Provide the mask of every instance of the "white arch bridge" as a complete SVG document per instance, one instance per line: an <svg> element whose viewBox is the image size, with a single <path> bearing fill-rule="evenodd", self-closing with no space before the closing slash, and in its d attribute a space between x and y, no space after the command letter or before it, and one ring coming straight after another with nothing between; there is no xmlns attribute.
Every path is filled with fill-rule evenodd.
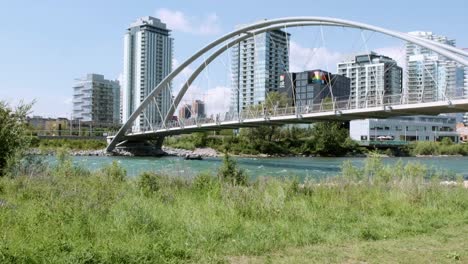
<svg viewBox="0 0 468 264"><path fill-rule="evenodd" d="M274 107L270 109L251 109L240 112L219 114L211 118L199 118L186 120L172 121L172 117L183 97L194 81L209 64L227 50L237 44L258 34L277 29L307 26L353 28L381 33L431 50L463 66L468 68L468 52L454 47L414 36L408 34L358 22L335 18L321 17L289 17L263 21L242 27L219 38L205 46L182 63L161 81L148 95L135 110L116 134L108 138L109 144L106 151L113 151L115 147L128 141L136 141L161 139L165 136L203 131L245 127L255 127L265 125L275 125L297 123L306 123L330 120L348 120L368 118L385 118L393 116L425 114L432 115L443 113L468 112L468 96L445 96L443 100L426 102L422 99L415 99L404 94L392 95L386 95L370 100L361 106L357 106L348 100L339 100L332 97L331 101L297 107ZM134 122L155 99L170 83L176 77L187 67L200 58L205 58L203 62L196 68L187 80L180 91L175 97L167 114L160 124L152 124L137 131L131 129Z"/></svg>

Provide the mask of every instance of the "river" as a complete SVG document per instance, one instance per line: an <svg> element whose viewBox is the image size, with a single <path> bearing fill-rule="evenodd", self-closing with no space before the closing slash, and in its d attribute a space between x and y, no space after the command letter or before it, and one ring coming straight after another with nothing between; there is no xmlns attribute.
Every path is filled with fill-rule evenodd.
<svg viewBox="0 0 468 264"><path fill-rule="evenodd" d="M284 177L297 177L302 180L308 178L322 178L339 174L341 166L345 160L349 160L357 166L362 167L366 158L340 158L302 157L289 157L287 158L236 158L240 167L246 171L250 178L255 178L261 176ZM117 157L77 156L72 158L75 164L82 166L91 170L97 170L115 160L127 170L127 174L131 177L138 176L141 172L148 171L158 172L171 175L186 177L192 177L201 172L208 172L215 174L222 161L220 158L207 158L203 160L187 160L177 157ZM425 165L430 168L456 174L461 174L468 178L468 157L407 157L403 158L383 158L384 164L393 164L401 159L404 163L413 162L417 162ZM55 158L50 156L45 158L53 163Z"/></svg>

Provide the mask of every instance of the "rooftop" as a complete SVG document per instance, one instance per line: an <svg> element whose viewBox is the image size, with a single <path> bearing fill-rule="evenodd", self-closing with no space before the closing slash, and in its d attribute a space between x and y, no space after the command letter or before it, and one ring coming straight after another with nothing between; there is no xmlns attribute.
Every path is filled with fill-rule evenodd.
<svg viewBox="0 0 468 264"><path fill-rule="evenodd" d="M143 26L147 25L152 26L158 28L167 30L166 24L162 23L160 19L150 16L144 16L146 17L141 17L139 18L134 22L130 24L130 28Z"/></svg>

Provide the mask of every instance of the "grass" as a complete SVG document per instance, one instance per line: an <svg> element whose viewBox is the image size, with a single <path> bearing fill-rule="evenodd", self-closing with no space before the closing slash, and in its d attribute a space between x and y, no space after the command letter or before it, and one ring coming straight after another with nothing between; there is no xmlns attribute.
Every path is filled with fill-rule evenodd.
<svg viewBox="0 0 468 264"><path fill-rule="evenodd" d="M107 145L106 141L104 140L87 139L83 140L83 139L78 140L74 139L35 139L32 143L31 147L35 148L39 148L41 150L46 151L62 149L75 150L95 150L104 149Z"/></svg>
<svg viewBox="0 0 468 264"><path fill-rule="evenodd" d="M461 228L457 227L444 227L430 234L424 234L395 239L388 239L376 241L357 241L342 243L325 243L296 248L289 248L259 256L237 256L228 258L230 263L249 263L253 264L258 263L457 263L465 263L468 256L468 239L465 237L468 232L468 225Z"/></svg>
<svg viewBox="0 0 468 264"><path fill-rule="evenodd" d="M223 182L208 174L202 174L191 180L147 173L135 179L128 179L124 170L115 162L95 173L74 166L64 155L57 166L32 173L23 170L22 177L0 178L0 263L177 263L276 262L354 262L366 261L378 263L382 260L404 262L426 260L429 252L443 261L468 260L465 236L456 235L458 231L464 233L468 228L468 191L460 187L440 187L438 175L432 180L427 178L429 171L420 165L415 164L386 167L377 159L370 159L361 171L346 163L340 177L319 182L309 181L302 184L294 180L262 178L245 185L235 185Z"/></svg>

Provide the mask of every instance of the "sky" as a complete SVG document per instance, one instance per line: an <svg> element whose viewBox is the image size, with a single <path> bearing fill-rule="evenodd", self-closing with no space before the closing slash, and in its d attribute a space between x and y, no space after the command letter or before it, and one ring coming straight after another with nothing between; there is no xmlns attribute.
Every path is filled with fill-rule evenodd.
<svg viewBox="0 0 468 264"><path fill-rule="evenodd" d="M72 110L72 88L74 80L90 73L104 74L107 79L120 79L123 68L123 36L129 25L139 17L151 15L159 18L171 28L174 41L174 65L179 64L206 44L234 29L237 25L246 24L265 19L293 16L312 16L333 17L357 21L403 32L420 30L448 36L457 40L457 46L468 48L467 19L468 3L464 0L447 0L443 2L431 0L422 1L394 0L390 1L348 0L309 1L305 0L274 1L258 0L217 1L211 0L184 1L178 0L139 1L101 0L30 0L0 1L0 99L15 105L21 100L28 102L35 100L32 114L53 117L69 117ZM322 35L319 28L310 28L287 29L291 33L290 52L290 70L295 71L317 68L333 71L339 61L348 59L358 53L373 50L393 57L400 64L404 64L404 42L372 32L339 28L325 28ZM214 113L226 108L229 102L229 53L217 59L197 80L184 100L201 99L207 101L208 112ZM195 65L191 65L172 85L175 93L183 82Z"/></svg>

